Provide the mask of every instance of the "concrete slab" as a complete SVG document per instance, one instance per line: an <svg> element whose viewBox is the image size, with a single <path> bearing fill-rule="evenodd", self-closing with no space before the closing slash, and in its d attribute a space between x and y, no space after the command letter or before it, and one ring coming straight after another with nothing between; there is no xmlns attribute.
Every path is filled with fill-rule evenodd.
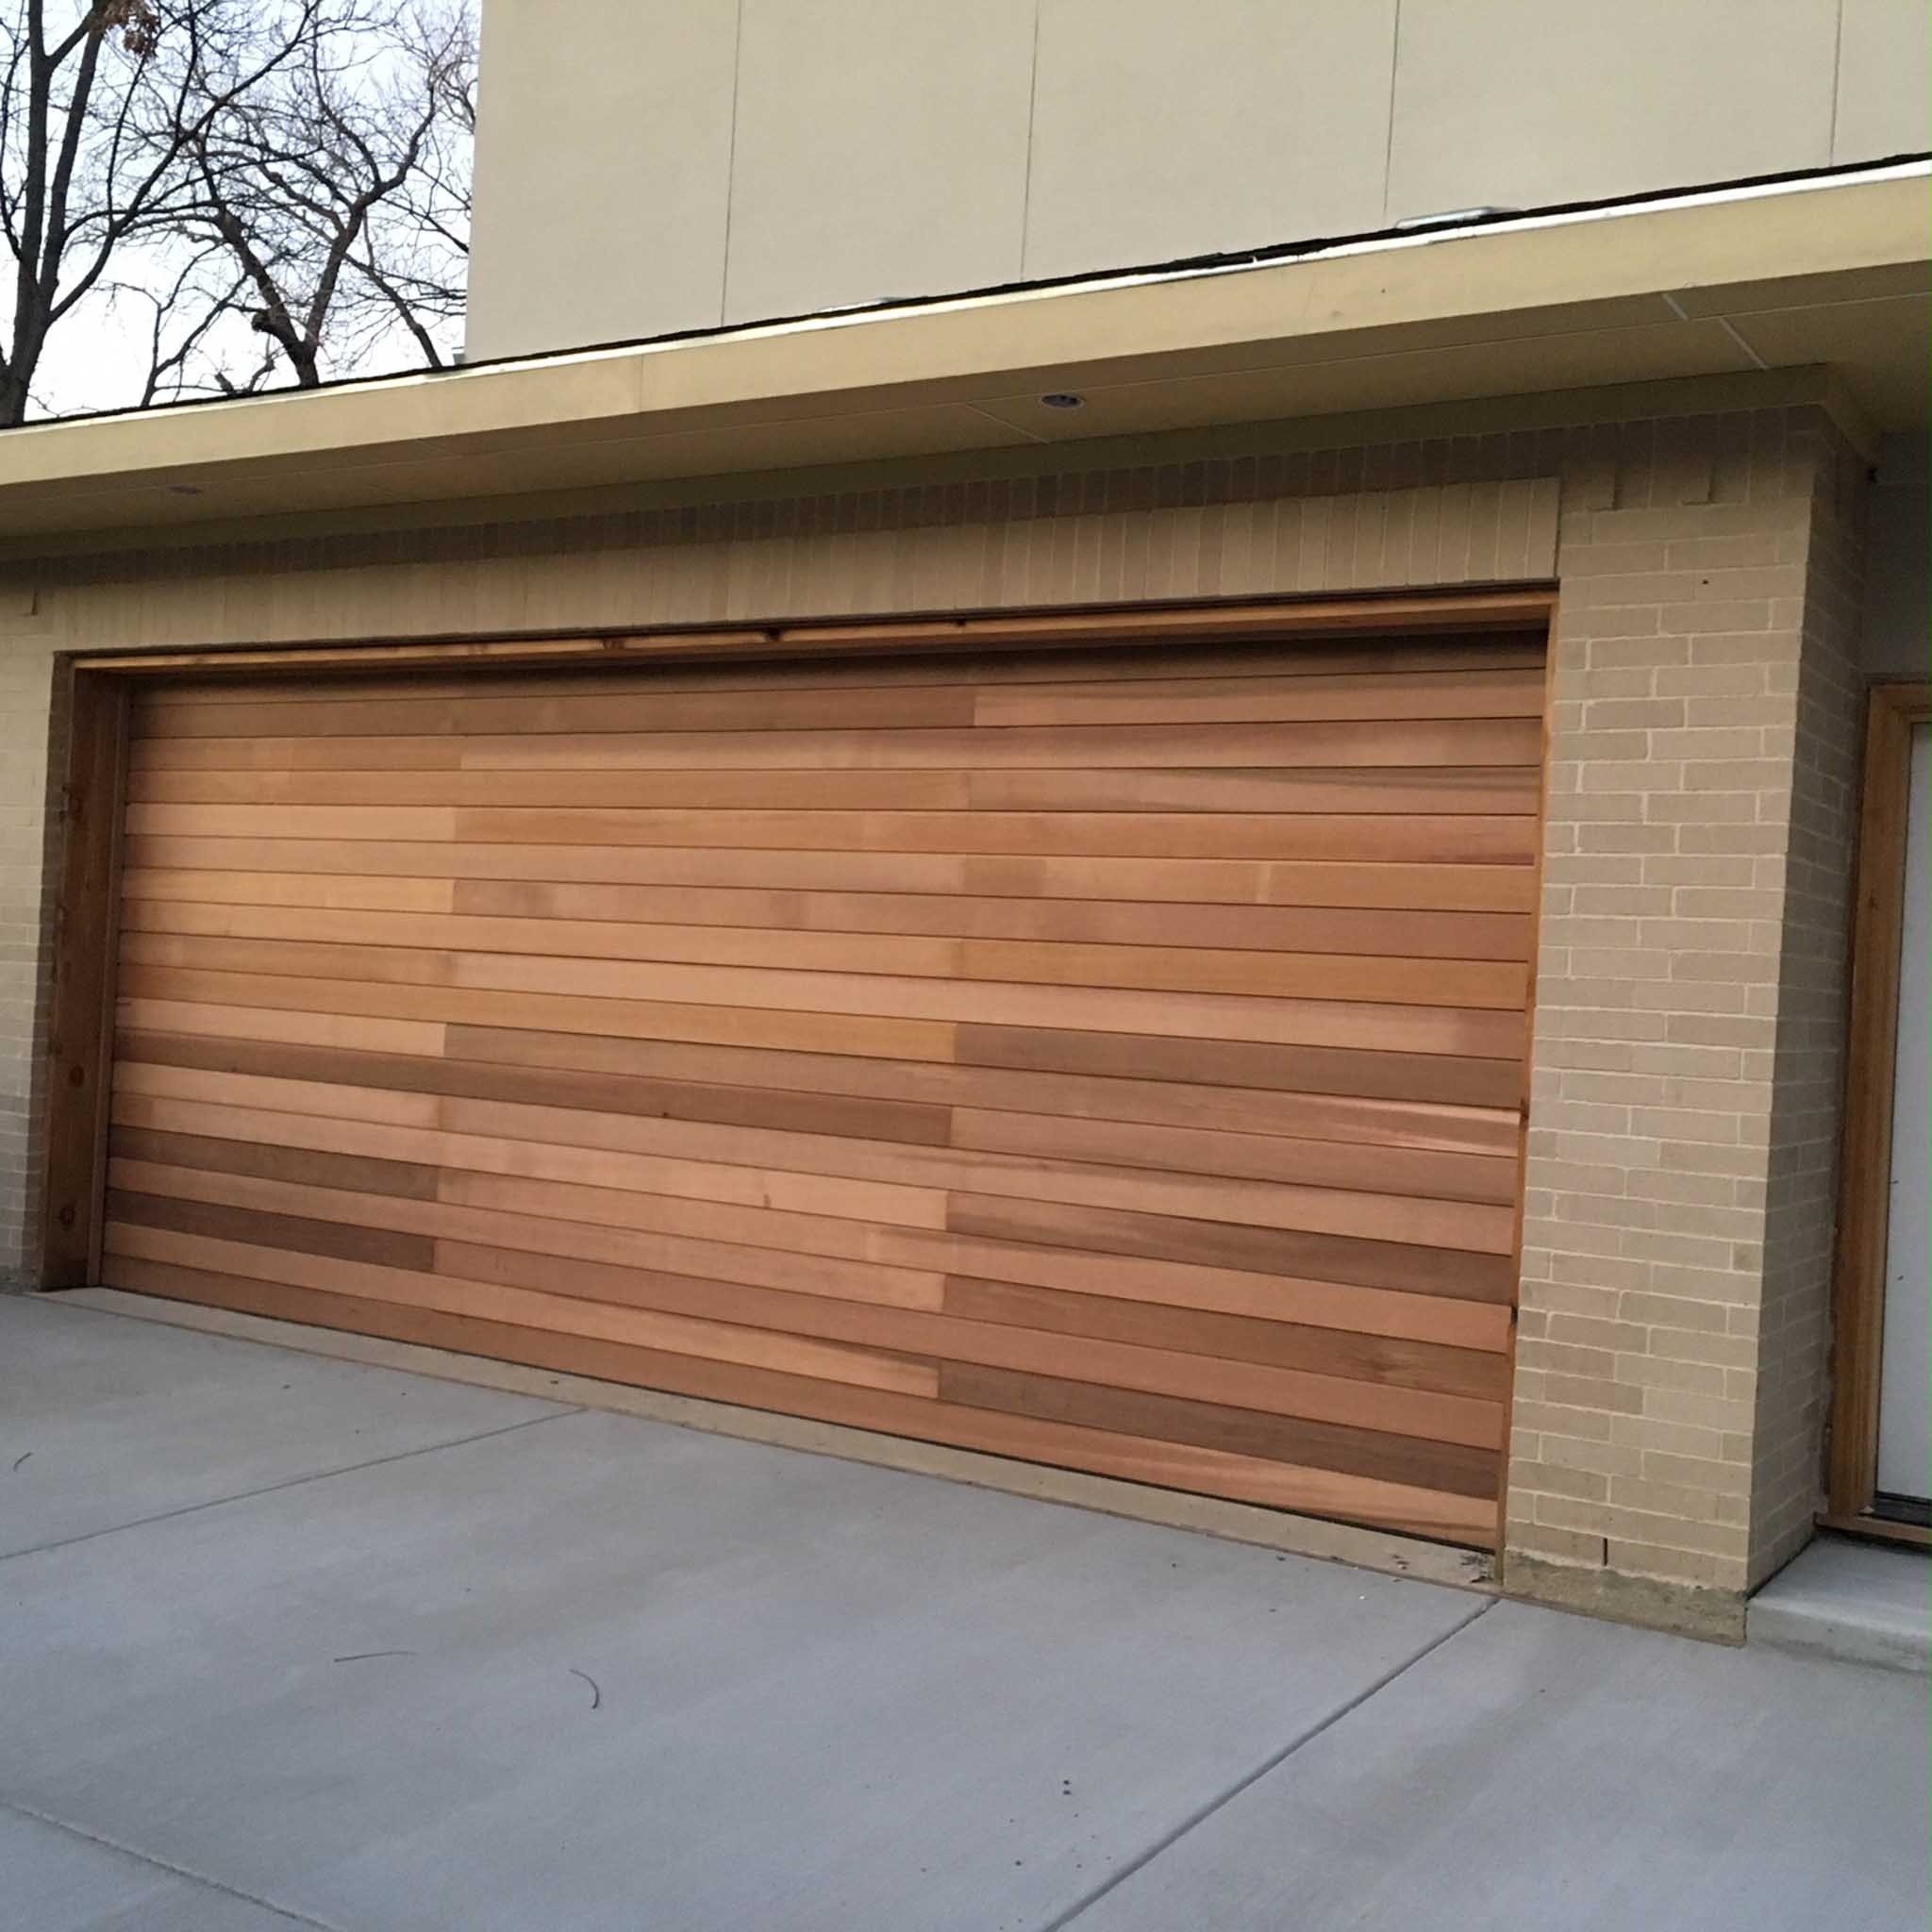
<svg viewBox="0 0 1932 1932"><path fill-rule="evenodd" d="M117 1849L77 1837L65 1829L0 1807L0 1872L5 1874L0 1907L7 1924L34 1932L286 1932L313 1923L224 1891Z"/></svg>
<svg viewBox="0 0 1932 1932"><path fill-rule="evenodd" d="M637 1924L659 1932L985 1932L1056 1924L1096 1885L1477 1613L1484 1598L941 1482L606 1415L577 1414L5 1561L0 1575L0 1796L349 1932L558 1932Z"/></svg>
<svg viewBox="0 0 1932 1932"><path fill-rule="evenodd" d="M415 1452L567 1411L565 1406L175 1329L66 1305L62 1298L0 1296L0 1555L26 1550L389 1457Z"/></svg>
<svg viewBox="0 0 1932 1932"><path fill-rule="evenodd" d="M1235 1798L1070 1922L1074 1932L1242 1932L1424 1925L1436 1932L1537 1926L1541 1932L1900 1932L1924 1924L1927 1873L1926 1691L1891 1674L1746 1649L1733 1651L1502 1603Z"/></svg>
<svg viewBox="0 0 1932 1932"><path fill-rule="evenodd" d="M1820 1537L1752 1599L1747 1614L1747 1641L1804 1653L1924 1674L1932 1671L1932 1556L1921 1551L1882 1547L1847 1539Z"/></svg>

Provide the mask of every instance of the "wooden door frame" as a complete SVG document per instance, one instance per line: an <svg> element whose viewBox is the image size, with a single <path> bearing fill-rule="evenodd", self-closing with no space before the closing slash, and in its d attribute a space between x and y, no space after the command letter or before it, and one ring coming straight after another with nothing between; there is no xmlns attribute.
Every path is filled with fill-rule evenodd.
<svg viewBox="0 0 1932 1932"><path fill-rule="evenodd" d="M63 1290L92 1285L99 1276L113 1045L120 861L128 737L129 684L123 676L71 661L57 672L55 718L64 712L68 730L53 806L58 842L47 917L51 925L50 1017L44 1059L46 1161L41 1210L40 1287Z"/></svg>
<svg viewBox="0 0 1932 1932"><path fill-rule="evenodd" d="M1821 1520L1830 1526L1932 1547L1932 1529L1889 1521L1872 1513L1875 1496L1890 1168L1907 829L1910 743L1914 726L1932 720L1932 684L1919 681L1875 685L1870 695L1864 756L1851 958L1851 1005L1844 1079L1839 1228L1834 1291L1833 1383L1827 1455L1827 1510Z"/></svg>

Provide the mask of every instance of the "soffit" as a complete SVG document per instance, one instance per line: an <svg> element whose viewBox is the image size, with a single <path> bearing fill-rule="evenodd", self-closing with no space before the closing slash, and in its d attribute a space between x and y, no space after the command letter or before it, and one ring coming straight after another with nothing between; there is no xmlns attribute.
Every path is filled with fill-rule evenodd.
<svg viewBox="0 0 1932 1932"><path fill-rule="evenodd" d="M268 397L25 427L0 434L0 541L17 554L24 540L638 484L1092 439L1777 368L1825 367L1879 429L1924 424L1931 339L1924 171L1725 200L1654 205L1554 226L1526 223L1410 243L1164 277L1126 277ZM1085 396L1079 410L1051 411L1039 397L1064 389Z"/></svg>

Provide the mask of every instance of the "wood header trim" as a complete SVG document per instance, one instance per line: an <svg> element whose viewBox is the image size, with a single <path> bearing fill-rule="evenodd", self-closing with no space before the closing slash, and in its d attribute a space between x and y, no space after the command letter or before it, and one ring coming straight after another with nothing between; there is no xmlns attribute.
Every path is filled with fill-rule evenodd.
<svg viewBox="0 0 1932 1932"><path fill-rule="evenodd" d="M1532 588L1408 597L1369 596L1041 613L617 632L606 635L450 640L82 656L74 660L78 671L142 677L187 672L310 673L324 669L408 669L449 664L610 663L646 659L787 657L1002 648L1100 646L1174 641L1343 636L1360 632L1450 633L1497 629L1547 630L1555 600L1554 590Z"/></svg>

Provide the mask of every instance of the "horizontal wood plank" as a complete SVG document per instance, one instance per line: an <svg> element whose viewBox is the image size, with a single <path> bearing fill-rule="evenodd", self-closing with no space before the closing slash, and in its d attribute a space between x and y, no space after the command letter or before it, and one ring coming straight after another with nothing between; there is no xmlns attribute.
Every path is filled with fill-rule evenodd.
<svg viewBox="0 0 1932 1932"><path fill-rule="evenodd" d="M1515 962L1218 950L1193 947L1112 946L903 937L749 932L724 928L457 919L408 914L335 914L312 918L313 937L271 939L207 932L206 926L275 922L146 916L134 901L123 956L131 963L423 984L459 983L493 954L565 961L628 960L642 966L736 966L779 972L993 982L1126 991L1208 992L1273 998L1318 998L1341 985L1363 1003L1523 1009L1526 1000L1527 966Z"/></svg>
<svg viewBox="0 0 1932 1932"><path fill-rule="evenodd" d="M1133 1437L1177 1441L1210 1450L1333 1469L1374 1478L1492 1499L1497 1490L1494 1458L1437 1443L1332 1425L1143 1391L1103 1388L1089 1383L966 1364L945 1364L941 1371L941 1399L970 1407L1001 1409L1048 1422L1070 1423Z"/></svg>
<svg viewBox="0 0 1932 1932"><path fill-rule="evenodd" d="M238 739L235 749L208 758L219 769L331 769L394 771L446 758L460 771L961 771L1072 766L1075 769L1235 765L1534 765L1540 755L1542 719L1402 719L1303 724L1091 724L886 730L560 730L446 736L435 728L409 731L392 700L362 708L359 732L280 736L256 727L269 708L225 708L215 730L179 736L181 746L208 746ZM173 758L145 758L144 764L174 763ZM289 732L307 720L288 714Z"/></svg>
<svg viewBox="0 0 1932 1932"><path fill-rule="evenodd" d="M1327 862L1528 865L1535 856L1536 822L1532 816L1220 812L738 810L723 808L559 808L135 803L127 808L127 831L140 836L403 841L456 841L461 843L852 854L1315 860Z"/></svg>
<svg viewBox="0 0 1932 1932"><path fill-rule="evenodd" d="M349 874L134 871L124 874L124 904L142 927L312 938L314 929L294 925L269 931L265 915L309 912L377 912L541 920L575 925L674 924L685 927L1170 945L1179 927L1195 945L1226 949L1527 960L1533 935L1525 914L1221 905L1153 906L1139 903L746 889L546 884L542 882L366 878ZM353 940L358 931L344 921L335 936Z"/></svg>
<svg viewBox="0 0 1932 1932"><path fill-rule="evenodd" d="M524 772L391 769L281 770L142 763L132 772L128 797L138 804L645 808L931 812L1222 812L1535 816L1539 787L1534 767L1185 769L1071 770L647 772L578 769Z"/></svg>

